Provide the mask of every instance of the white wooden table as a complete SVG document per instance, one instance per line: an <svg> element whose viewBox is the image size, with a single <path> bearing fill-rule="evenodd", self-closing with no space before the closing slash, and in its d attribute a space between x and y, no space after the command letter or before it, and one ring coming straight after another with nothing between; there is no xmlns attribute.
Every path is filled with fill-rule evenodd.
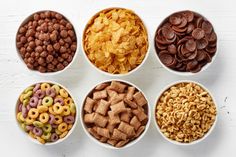
<svg viewBox="0 0 236 157"><path fill-rule="evenodd" d="M195 156L218 157L224 156L231 157L236 157L236 152L235 148L236 138L236 97L235 93L236 87L236 17L235 0L137 0L49 0L0 0L0 96L1 100L0 107L0 156L14 157L17 156L28 157L32 156L36 157L69 156L67 157L83 156L96 157L105 156L132 156L139 157L148 156L152 157L156 156L185 157ZM176 76L166 71L156 60L152 41L151 44L151 51L147 61L142 68L132 75L121 79L130 81L140 87L146 94L150 102L152 108L160 90L166 85L174 81L185 79L197 81L205 85L214 95L218 104L219 110L219 117L217 125L215 129L209 137L203 142L193 146L185 147L180 147L169 143L162 138L154 126L153 120L147 133L141 141L130 148L119 151L109 150L99 146L87 137L81 127L80 123L68 139L61 144L55 146L45 147L33 143L22 135L16 126L14 114L14 109L16 100L22 89L35 82L43 80L49 80L56 81L66 86L73 94L76 98L78 106L80 106L86 92L97 83L110 78L99 73L88 64L83 56L80 46L77 59L71 67L62 75L54 77L44 77L32 74L25 67L21 65L15 49L15 34L19 25L24 18L35 11L49 9L55 10L66 14L75 23L75 27L81 35L84 26L90 17L98 11L107 7L113 7L116 6L124 7L132 9L142 17L146 24L152 39L154 35L155 30L162 20L172 12L187 9L194 10L206 16L214 24L218 37L218 55L212 66L206 71L194 77L184 77Z"/></svg>

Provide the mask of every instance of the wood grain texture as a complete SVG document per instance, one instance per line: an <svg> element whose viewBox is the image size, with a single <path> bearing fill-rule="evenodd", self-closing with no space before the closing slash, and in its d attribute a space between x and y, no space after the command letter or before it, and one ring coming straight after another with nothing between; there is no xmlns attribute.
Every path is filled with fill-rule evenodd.
<svg viewBox="0 0 236 157"><path fill-rule="evenodd" d="M64 157L86 156L90 157L111 156L117 157L119 156L152 157L160 156L191 157L189 156L219 157L223 156L232 157L236 156L235 148L236 134L236 99L235 95L236 85L236 54L235 50L236 44L236 11L235 9L236 1L232 0L226 0L222 1L216 0L131 0L85 0L49 0L32 1L28 0L0 0L0 92L1 96L0 111L0 146L1 156L7 156L11 157L20 156L31 157L29 156L42 157ZM125 150L119 151L108 150L99 146L88 138L81 127L80 120L77 127L69 138L60 145L45 148L45 147L34 144L22 135L17 127L15 122L14 109L17 97L24 88L30 84L38 81L47 80L56 81L66 86L76 98L77 106L80 107L85 95L93 86L99 82L110 78L99 73L87 63L82 52L81 46L74 62L70 68L61 75L53 77L43 77L30 73L20 61L16 53L15 46L15 33L22 20L35 11L49 9L58 11L63 13L71 19L79 33L79 38L86 23L93 14L102 9L115 6L124 7L132 9L142 18L146 24L152 40L157 27L165 17L175 11L188 9L196 11L207 17L214 25L218 38L218 55L214 63L210 66L208 70L196 76L188 77L182 77L174 75L166 71L157 61L152 41L150 41L151 47L149 56L146 62L140 70L130 76L120 78L130 81L138 86L144 91L148 98L152 108L161 89L171 82L187 79L197 81L205 85L214 95L218 104L219 112L218 122L215 129L209 137L203 142L193 146L187 147L179 147L169 143L161 137L154 126L153 120L147 133L141 141L132 147Z"/></svg>

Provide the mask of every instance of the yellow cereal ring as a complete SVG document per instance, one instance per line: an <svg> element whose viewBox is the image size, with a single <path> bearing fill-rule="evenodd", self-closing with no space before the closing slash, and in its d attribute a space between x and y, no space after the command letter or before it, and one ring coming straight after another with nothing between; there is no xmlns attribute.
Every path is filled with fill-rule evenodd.
<svg viewBox="0 0 236 157"><path fill-rule="evenodd" d="M21 114L19 118L20 118L21 122L24 122L25 121L25 117L24 119L23 114Z"/></svg>
<svg viewBox="0 0 236 157"><path fill-rule="evenodd" d="M50 88L54 88L56 92L56 94L58 94L60 89L61 88L57 85L54 85Z"/></svg>
<svg viewBox="0 0 236 157"><path fill-rule="evenodd" d="M72 98L69 97L65 99L64 100L65 105L70 105L72 102L73 104L73 102Z"/></svg>
<svg viewBox="0 0 236 157"><path fill-rule="evenodd" d="M70 112L74 114L76 113L76 108L74 103L71 103L70 106Z"/></svg>
<svg viewBox="0 0 236 157"><path fill-rule="evenodd" d="M36 136L36 138L41 144L45 144L45 140L40 137Z"/></svg>
<svg viewBox="0 0 236 157"><path fill-rule="evenodd" d="M50 107L48 106L51 106L53 103L53 98L49 96L45 96L47 97L44 97L42 101L42 105Z"/></svg>
<svg viewBox="0 0 236 157"><path fill-rule="evenodd" d="M26 130L26 125L27 124L23 123L22 122L21 127L25 132Z"/></svg>
<svg viewBox="0 0 236 157"><path fill-rule="evenodd" d="M28 113L28 116L34 119L35 119L39 116L39 112L38 111L36 108L31 108Z"/></svg>
<svg viewBox="0 0 236 157"><path fill-rule="evenodd" d="M60 94L63 98L67 98L69 94L67 92L65 89L60 89L59 92Z"/></svg>
<svg viewBox="0 0 236 157"><path fill-rule="evenodd" d="M16 117L18 122L22 122L20 116L21 118L22 112L18 112Z"/></svg>
<svg viewBox="0 0 236 157"><path fill-rule="evenodd" d="M33 90L35 88L31 86L27 88L24 90L24 93L28 93L28 92Z"/></svg>
<svg viewBox="0 0 236 157"><path fill-rule="evenodd" d="M55 103L53 106L53 111L57 114L61 114L63 111L63 109L60 103Z"/></svg>
<svg viewBox="0 0 236 157"><path fill-rule="evenodd" d="M43 123L47 123L49 119L49 117L48 113L41 113L39 116L39 121Z"/></svg>
<svg viewBox="0 0 236 157"><path fill-rule="evenodd" d="M25 123L28 125L34 124L32 123L36 120L30 117L28 115L25 120Z"/></svg>
<svg viewBox="0 0 236 157"><path fill-rule="evenodd" d="M52 106L50 107L49 108L49 113L54 114L52 115L56 115L56 114L53 110Z"/></svg>
<svg viewBox="0 0 236 157"><path fill-rule="evenodd" d="M23 102L24 98L24 94L21 94L19 100L20 98L20 102Z"/></svg>
<svg viewBox="0 0 236 157"><path fill-rule="evenodd" d="M46 140L50 139L51 135L51 133L49 132L44 132L41 137L42 139Z"/></svg>
<svg viewBox="0 0 236 157"><path fill-rule="evenodd" d="M65 132L68 128L68 127L67 123L64 122L62 123L58 126L58 130L61 132Z"/></svg>
<svg viewBox="0 0 236 157"><path fill-rule="evenodd" d="M68 131L63 132L60 136L59 135L60 139L61 139L65 137L68 133Z"/></svg>
<svg viewBox="0 0 236 157"><path fill-rule="evenodd" d="M50 88L51 87L50 84L46 83L42 83L40 87L42 91L43 90L44 91Z"/></svg>
<svg viewBox="0 0 236 157"><path fill-rule="evenodd" d="M46 106L40 105L42 106L37 106L38 112L40 113L47 112L48 111L48 107Z"/></svg>
<svg viewBox="0 0 236 157"><path fill-rule="evenodd" d="M68 130L70 130L71 129L73 125L71 124L68 125Z"/></svg>
<svg viewBox="0 0 236 157"><path fill-rule="evenodd" d="M62 107L63 109L62 115L65 116L70 115L70 110L69 106L64 106Z"/></svg>
<svg viewBox="0 0 236 157"><path fill-rule="evenodd" d="M29 104L30 99L28 98L23 100L23 105L26 106Z"/></svg>
<svg viewBox="0 0 236 157"><path fill-rule="evenodd" d="M55 117L55 122L54 123L58 125L59 124L63 122L63 120L61 116L57 115Z"/></svg>
<svg viewBox="0 0 236 157"><path fill-rule="evenodd" d="M28 131L30 132L28 133L30 137L35 138L35 136L32 131Z"/></svg>
<svg viewBox="0 0 236 157"><path fill-rule="evenodd" d="M61 132L57 129L55 129L55 132L57 135L61 135L63 133Z"/></svg>

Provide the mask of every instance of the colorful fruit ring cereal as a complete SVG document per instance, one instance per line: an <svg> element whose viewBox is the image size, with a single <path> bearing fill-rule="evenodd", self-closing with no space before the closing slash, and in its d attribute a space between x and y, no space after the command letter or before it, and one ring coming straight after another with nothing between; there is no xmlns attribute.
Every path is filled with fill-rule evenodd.
<svg viewBox="0 0 236 157"><path fill-rule="evenodd" d="M31 137L37 140L37 143L46 144L53 144L61 141L67 137L71 133L75 126L77 117L75 104L74 100L69 92L62 86L56 83L46 82L34 84L24 90L19 97L17 101L16 108L16 119L18 124L23 130L25 132Z"/></svg>

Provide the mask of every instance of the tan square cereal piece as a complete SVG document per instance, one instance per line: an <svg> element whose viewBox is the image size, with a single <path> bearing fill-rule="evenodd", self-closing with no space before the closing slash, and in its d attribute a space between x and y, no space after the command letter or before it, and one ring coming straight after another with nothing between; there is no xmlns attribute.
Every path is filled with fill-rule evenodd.
<svg viewBox="0 0 236 157"><path fill-rule="evenodd" d="M111 105L113 105L123 100L125 96L125 94L119 94L117 95L112 97L110 100Z"/></svg>
<svg viewBox="0 0 236 157"><path fill-rule="evenodd" d="M107 113L108 108L109 110L110 103L102 99L101 99L96 110L96 112L101 114L105 116Z"/></svg>
<svg viewBox="0 0 236 157"><path fill-rule="evenodd" d="M141 125L141 123L136 116L133 116L133 117L130 122L130 126L131 124L135 129L136 131Z"/></svg>
<svg viewBox="0 0 236 157"><path fill-rule="evenodd" d="M118 94L117 92L108 88L106 88L108 96L109 96L109 100L115 96L119 95ZM110 86L109 85L109 87L110 87Z"/></svg>
<svg viewBox="0 0 236 157"><path fill-rule="evenodd" d="M117 140L117 141L122 140L126 140L127 139L127 135L117 129L114 129L113 133L111 138Z"/></svg>
<svg viewBox="0 0 236 157"><path fill-rule="evenodd" d="M145 126L141 126L141 128L140 126L136 133L135 137L139 137L145 129Z"/></svg>
<svg viewBox="0 0 236 157"><path fill-rule="evenodd" d="M90 134L97 139L100 139L101 138L93 128L89 128L87 129Z"/></svg>
<svg viewBox="0 0 236 157"><path fill-rule="evenodd" d="M138 120L142 122L143 121L147 119L148 119L147 115L142 111L138 109L136 109L132 111L135 116L137 116L137 118L140 119Z"/></svg>
<svg viewBox="0 0 236 157"><path fill-rule="evenodd" d="M119 130L126 134L127 134L128 137L131 137L135 135L135 132L134 127L124 122L121 122L119 126L118 127Z"/></svg>
<svg viewBox="0 0 236 157"><path fill-rule="evenodd" d="M127 105L134 109L137 108L137 104L133 101L132 101L129 99L125 98L124 101Z"/></svg>
<svg viewBox="0 0 236 157"><path fill-rule="evenodd" d="M91 113L94 105L95 101L89 97L87 97L85 102L84 109L86 112Z"/></svg>
<svg viewBox="0 0 236 157"><path fill-rule="evenodd" d="M132 100L133 99L133 95L135 91L135 87L128 87L126 98L129 100Z"/></svg>
<svg viewBox="0 0 236 157"><path fill-rule="evenodd" d="M129 123L130 122L131 114L131 110L129 107L126 112L122 112L120 115L121 122L122 121Z"/></svg>
<svg viewBox="0 0 236 157"><path fill-rule="evenodd" d="M119 93L123 93L127 85L124 84L116 81L112 81L110 86L110 90L111 89Z"/></svg>
<svg viewBox="0 0 236 157"><path fill-rule="evenodd" d="M107 83L102 83L98 85L95 87L95 90L99 90L99 91L104 89L108 86L110 85Z"/></svg>
<svg viewBox="0 0 236 157"><path fill-rule="evenodd" d="M115 115L120 113L126 111L126 109L125 105L123 101L120 101L120 102L111 106L110 107L112 111Z"/></svg>
<svg viewBox="0 0 236 157"><path fill-rule="evenodd" d="M109 122L111 125L115 125L120 123L120 119L119 115L114 113L115 112L109 111L108 110Z"/></svg>
<svg viewBox="0 0 236 157"><path fill-rule="evenodd" d="M103 128L97 127L97 134L104 137L109 138L110 138L110 134L108 129L107 128Z"/></svg>
<svg viewBox="0 0 236 157"><path fill-rule="evenodd" d="M103 143L106 143L108 139L107 137L101 137L99 141Z"/></svg>
<svg viewBox="0 0 236 157"><path fill-rule="evenodd" d="M147 103L147 101L141 92L136 92L133 96L134 99L136 103L140 106L146 105Z"/></svg>
<svg viewBox="0 0 236 157"><path fill-rule="evenodd" d="M108 121L107 117L101 116L100 114L96 113L95 112L94 118L94 122L97 126L101 127L105 127Z"/></svg>
<svg viewBox="0 0 236 157"><path fill-rule="evenodd" d="M130 141L128 140L124 140L126 141L120 141L114 146L117 147L119 147L117 148L122 147Z"/></svg>
<svg viewBox="0 0 236 157"><path fill-rule="evenodd" d="M94 123L94 117L95 113L91 113L89 114L85 114L84 117L84 122L87 123Z"/></svg>
<svg viewBox="0 0 236 157"><path fill-rule="evenodd" d="M118 141L117 140L109 139L108 138L107 143L113 145L111 146L115 146L116 145Z"/></svg>
<svg viewBox="0 0 236 157"><path fill-rule="evenodd" d="M93 98L94 100L98 100L107 98L107 91L105 90L101 90L103 91L97 91L93 93Z"/></svg>
<svg viewBox="0 0 236 157"><path fill-rule="evenodd" d="M110 123L110 121L109 121L106 127L109 131L111 133L112 133L115 127L115 125Z"/></svg>

